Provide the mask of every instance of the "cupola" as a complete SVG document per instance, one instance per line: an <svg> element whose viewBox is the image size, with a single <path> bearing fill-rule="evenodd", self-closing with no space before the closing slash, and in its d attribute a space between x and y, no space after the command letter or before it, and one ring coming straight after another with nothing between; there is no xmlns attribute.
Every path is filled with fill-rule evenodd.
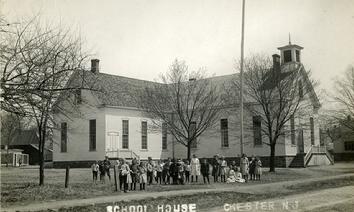
<svg viewBox="0 0 354 212"><path fill-rule="evenodd" d="M295 44L293 44L291 43L290 36L289 37L289 44L278 48L280 51L281 58L281 62L282 64L291 63L301 63L301 50L304 48L300 46Z"/></svg>

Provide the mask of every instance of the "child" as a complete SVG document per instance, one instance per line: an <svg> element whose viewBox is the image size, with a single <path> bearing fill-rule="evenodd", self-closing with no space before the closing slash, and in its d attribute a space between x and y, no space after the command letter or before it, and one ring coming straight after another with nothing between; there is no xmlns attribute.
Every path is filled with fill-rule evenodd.
<svg viewBox="0 0 354 212"><path fill-rule="evenodd" d="M128 187L128 184L131 179L130 173L131 171L128 164L127 164L125 159L122 159L122 164L120 168L120 172L122 173L123 185L123 189L125 193L129 192L127 191Z"/></svg>
<svg viewBox="0 0 354 212"><path fill-rule="evenodd" d="M226 182L229 183L235 183L236 181L236 174L234 170L234 166L233 168L231 164L230 166L229 177L228 177Z"/></svg>
<svg viewBox="0 0 354 212"><path fill-rule="evenodd" d="M121 191L123 190L124 184L124 177L121 171L121 167L123 163L123 159L119 159L118 167L119 173L119 177L118 175L119 179L119 186Z"/></svg>
<svg viewBox="0 0 354 212"><path fill-rule="evenodd" d="M139 172L139 176L140 190L145 190L145 185L147 182L147 169L144 162L141 162L139 167L138 168Z"/></svg>
<svg viewBox="0 0 354 212"><path fill-rule="evenodd" d="M232 161L231 165L230 166L230 170L233 169L235 171L237 167L236 165L236 161Z"/></svg>
<svg viewBox="0 0 354 212"><path fill-rule="evenodd" d="M182 160L180 158L177 163L178 173L178 183L182 185L184 184L184 164Z"/></svg>
<svg viewBox="0 0 354 212"><path fill-rule="evenodd" d="M240 160L240 167L242 175L246 182L248 181L249 165L249 161L246 154L242 154L242 156Z"/></svg>
<svg viewBox="0 0 354 212"><path fill-rule="evenodd" d="M255 180L255 172L256 164L256 160L254 156L252 156L252 158L250 162L249 168L250 180Z"/></svg>
<svg viewBox="0 0 354 212"><path fill-rule="evenodd" d="M257 177L259 181L262 173L262 165L261 161L259 157L256 157L255 164L256 164L255 169L255 180L257 180Z"/></svg>
<svg viewBox="0 0 354 212"><path fill-rule="evenodd" d="M97 184L97 179L99 168L98 162L96 160L91 167L93 175L93 180L94 184Z"/></svg>
<svg viewBox="0 0 354 212"><path fill-rule="evenodd" d="M138 181L138 163L136 159L135 158L132 160L132 164L130 168L131 170L131 176L132 180L130 190L136 190L136 184Z"/></svg>
<svg viewBox="0 0 354 212"><path fill-rule="evenodd" d="M156 182L162 184L162 173L163 165L164 165L161 160L159 160L156 168L157 175L156 178Z"/></svg>
<svg viewBox="0 0 354 212"><path fill-rule="evenodd" d="M203 180L205 185L206 183L206 178L208 182L208 184L210 184L209 177L209 162L208 164L207 159L204 159L201 165L201 172L203 176Z"/></svg>
<svg viewBox="0 0 354 212"><path fill-rule="evenodd" d="M213 160L212 165L213 168L212 173L214 180L214 182L218 182L218 177L220 172L220 168L219 157L218 155L215 155Z"/></svg>
<svg viewBox="0 0 354 212"><path fill-rule="evenodd" d="M105 183L105 170L104 165L102 161L101 161L98 163L99 167L100 177L100 181L103 183Z"/></svg>
<svg viewBox="0 0 354 212"><path fill-rule="evenodd" d="M221 178L221 182L226 182L226 178L225 174L226 176L226 171L227 163L223 155L221 158L220 172Z"/></svg>
<svg viewBox="0 0 354 212"><path fill-rule="evenodd" d="M105 158L103 162L103 166L105 171L104 171L107 175L109 179L110 180L111 180L110 171L111 163L108 157L109 156L105 156Z"/></svg>
<svg viewBox="0 0 354 212"><path fill-rule="evenodd" d="M185 163L185 168L184 166L185 172L185 174L186 182L188 182L189 184L190 180L190 175L191 167L188 160L186 160Z"/></svg>
<svg viewBox="0 0 354 212"><path fill-rule="evenodd" d="M242 174L238 171L238 168L236 168L235 171L236 182L243 183L245 182L245 179L242 178Z"/></svg>
<svg viewBox="0 0 354 212"><path fill-rule="evenodd" d="M176 159L174 159L173 158L172 163L170 166L170 175L172 178L172 184L176 185L178 182L178 172L179 172Z"/></svg>
<svg viewBox="0 0 354 212"><path fill-rule="evenodd" d="M162 173L162 178L164 182L164 184L169 184L170 182L170 178L169 174L170 172L170 160L166 160L163 166Z"/></svg>
<svg viewBox="0 0 354 212"><path fill-rule="evenodd" d="M153 181L154 176L153 178L154 168L154 164L151 157L148 157L148 162L146 168L147 166L147 175L148 185L150 185L154 182Z"/></svg>

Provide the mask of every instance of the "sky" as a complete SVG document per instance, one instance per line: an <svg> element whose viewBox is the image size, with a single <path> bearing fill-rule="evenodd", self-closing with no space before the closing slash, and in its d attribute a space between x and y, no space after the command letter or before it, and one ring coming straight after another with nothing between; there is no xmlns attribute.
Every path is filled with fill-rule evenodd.
<svg viewBox="0 0 354 212"><path fill-rule="evenodd" d="M0 12L9 22L40 14L42 19L52 23L59 23L80 33L85 39L85 47L93 53L93 57L100 59L100 72L147 80L157 79L160 73L166 72L174 59L185 60L191 71L202 67L207 70L207 74L216 76L236 73L235 64L240 57L241 29L241 16L242 0L85 0L0 0ZM245 57L258 53L270 55L280 52L276 48L288 44L290 32L292 43L305 47L302 51L302 61L306 69L312 71L314 80L319 81L321 88L331 89L334 77L342 75L349 65L354 65L354 0L246 0L245 25Z"/></svg>

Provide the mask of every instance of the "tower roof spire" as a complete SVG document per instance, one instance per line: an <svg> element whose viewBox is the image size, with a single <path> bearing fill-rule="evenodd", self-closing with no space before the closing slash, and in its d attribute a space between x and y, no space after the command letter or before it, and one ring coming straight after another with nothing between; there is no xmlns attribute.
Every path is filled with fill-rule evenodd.
<svg viewBox="0 0 354 212"><path fill-rule="evenodd" d="M291 45L291 36L289 31L289 45Z"/></svg>

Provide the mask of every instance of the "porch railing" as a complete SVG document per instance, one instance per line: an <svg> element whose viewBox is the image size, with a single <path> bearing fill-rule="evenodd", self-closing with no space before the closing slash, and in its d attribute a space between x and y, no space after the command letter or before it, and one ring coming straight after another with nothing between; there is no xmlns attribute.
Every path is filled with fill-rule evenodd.
<svg viewBox="0 0 354 212"><path fill-rule="evenodd" d="M306 166L308 163L311 156L313 152L313 147L312 145L306 154L304 158L304 165Z"/></svg>
<svg viewBox="0 0 354 212"><path fill-rule="evenodd" d="M326 146L325 148L325 152L330 161L333 166L334 163L334 157L328 150Z"/></svg>
<svg viewBox="0 0 354 212"><path fill-rule="evenodd" d="M129 149L119 149L117 150L108 150L106 151L106 155L110 158L128 158L132 159L135 158L139 160L140 160L140 158L138 154L137 154L133 151Z"/></svg>
<svg viewBox="0 0 354 212"><path fill-rule="evenodd" d="M332 155L330 154L325 146L311 146L307 153L306 154L304 158L304 164L307 165L310 159L312 154L317 153L322 153L326 154L327 158L330 160L331 164L334 164L334 159Z"/></svg>

